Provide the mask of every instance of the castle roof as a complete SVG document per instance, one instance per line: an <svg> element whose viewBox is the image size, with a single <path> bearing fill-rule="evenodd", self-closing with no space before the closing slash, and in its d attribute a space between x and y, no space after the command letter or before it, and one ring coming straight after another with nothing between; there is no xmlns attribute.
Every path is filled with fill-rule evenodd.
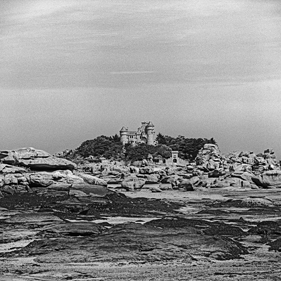
<svg viewBox="0 0 281 281"><path fill-rule="evenodd" d="M153 123L150 121L149 122L147 125L147 126L152 127L154 127Z"/></svg>
<svg viewBox="0 0 281 281"><path fill-rule="evenodd" d="M120 131L121 132L129 131L128 130L128 128L126 128L123 126Z"/></svg>

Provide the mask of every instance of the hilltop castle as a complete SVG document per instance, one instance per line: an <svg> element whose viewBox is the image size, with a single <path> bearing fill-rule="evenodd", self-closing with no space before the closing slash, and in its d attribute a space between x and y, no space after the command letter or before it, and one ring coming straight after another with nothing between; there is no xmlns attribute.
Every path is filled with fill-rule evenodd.
<svg viewBox="0 0 281 281"><path fill-rule="evenodd" d="M141 122L141 127L138 128L137 131L129 131L128 128L122 127L120 131L120 136L122 144L124 145L128 143L135 145L141 143L145 143L149 145L154 145L156 144L154 126L151 122Z"/></svg>

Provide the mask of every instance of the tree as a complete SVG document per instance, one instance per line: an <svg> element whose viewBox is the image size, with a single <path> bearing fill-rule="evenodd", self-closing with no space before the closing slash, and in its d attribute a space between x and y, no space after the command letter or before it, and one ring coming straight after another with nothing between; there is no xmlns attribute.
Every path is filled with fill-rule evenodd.
<svg viewBox="0 0 281 281"><path fill-rule="evenodd" d="M162 144L166 145L167 143L165 136L160 133L156 136L156 142L157 140L158 144Z"/></svg>
<svg viewBox="0 0 281 281"><path fill-rule="evenodd" d="M196 139L194 138L187 138L183 136L180 135L176 138L166 135L165 136L160 133L157 135L157 139L159 143L164 143L172 150L173 150L179 151L179 157L186 160L194 160L196 157L200 149L207 143L217 144L216 143L216 142L212 137L211 139L201 138Z"/></svg>
<svg viewBox="0 0 281 281"><path fill-rule="evenodd" d="M102 156L108 159L120 160L121 159L132 161L147 159L149 153L154 157L160 156L166 159L171 157L171 151L175 150L179 151L179 157L186 160L194 160L196 157L200 149L207 143L217 144L213 138L209 139L204 138L187 138L183 136L173 137L159 133L157 136L158 145L154 146L143 143L135 146L128 144L125 145L125 156L123 152L124 148L120 141L120 138L117 134L109 137L103 135L91 140L84 141L77 149L68 154L72 159L77 158L84 158L89 156L100 157Z"/></svg>
<svg viewBox="0 0 281 281"><path fill-rule="evenodd" d="M79 155L83 157L87 157L91 155L95 157L100 157L102 156L108 159L112 158L116 159L121 157L122 149L122 145L119 140L119 143L118 140L118 136L109 137L102 135L92 140L88 140L84 142L77 148L75 152L75 156Z"/></svg>

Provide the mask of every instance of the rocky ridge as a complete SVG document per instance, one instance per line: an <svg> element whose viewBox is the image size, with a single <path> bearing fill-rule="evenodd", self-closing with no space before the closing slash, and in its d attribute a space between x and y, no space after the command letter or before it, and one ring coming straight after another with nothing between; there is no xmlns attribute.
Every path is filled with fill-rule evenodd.
<svg viewBox="0 0 281 281"><path fill-rule="evenodd" d="M0 245L1 280L88 280L99 279L116 280L116 275L109 272L112 268L122 268L128 275L122 275L121 280L151 280L152 275L158 280L182 280L203 277L195 280L226 280L229 276L234 280L256 280L257 274L264 274L265 280L278 278L278 273L266 268L278 269L280 264L281 234L280 212L281 206L279 186L281 178L280 168L272 150L267 150L262 154L257 155L246 152L234 153L223 156L216 145L205 145L198 155L194 163L183 165L156 165L148 161L136 166L112 161L97 163L86 162L77 165L68 160L54 157L45 152L31 148L8 152L1 152L0 177L0 230L2 239ZM162 266L170 269L160 279L153 272ZM149 270L138 276L141 266ZM172 270L175 264L182 272ZM129 274L131 266L135 266L134 272ZM102 271L98 271L97 266L102 266ZM214 276L210 276L211 268Z"/></svg>
<svg viewBox="0 0 281 281"><path fill-rule="evenodd" d="M147 184L158 184L152 188L152 192L161 192L161 190L174 189L182 189L187 191L191 191L200 188L236 188L240 189L251 188L277 188L281 187L281 171L273 150L269 149L257 155L252 152L234 152L227 155L223 155L215 144L205 144L198 154L194 162L184 165L159 165L146 161L140 166L126 165L121 162L114 161L102 163L92 163L85 161L85 163L78 165L68 160L52 156L44 151L31 148L25 148L13 151L0 151L1 162L0 167L0 196L20 192L28 192L33 187L39 187L46 188L50 190L63 190L65 191L76 190L84 191L89 194L91 185L97 185L106 186L109 184L115 184L127 191L138 190L142 188Z"/></svg>

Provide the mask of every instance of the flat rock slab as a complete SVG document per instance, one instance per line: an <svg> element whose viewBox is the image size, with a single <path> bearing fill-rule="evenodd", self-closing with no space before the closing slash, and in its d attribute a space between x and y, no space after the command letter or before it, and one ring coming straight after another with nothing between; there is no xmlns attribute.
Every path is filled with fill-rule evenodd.
<svg viewBox="0 0 281 281"><path fill-rule="evenodd" d="M27 210L23 211L24 202L15 200L13 205L11 200L8 206L22 213L11 215L9 223L2 221L1 229L7 232L5 239L16 230L22 231L23 237L10 235L12 240L5 240L5 250L0 253L3 273L25 278L37 280L90 280L143 280L207 280L278 280L280 275L281 229L280 213L281 209L280 198L281 192L247 191L213 190L209 192L192 191L197 196L189 196L188 192L175 191L162 193L160 198L128 197L120 193L109 193L102 197L85 196L81 198L51 196L45 195L36 199L34 205L28 204ZM18 264L14 259L30 258L34 261ZM68 206L87 207L82 214ZM57 210L58 206L69 207ZM46 201L42 208L43 197ZM107 204L100 204L104 199ZM50 208L47 213L43 208ZM53 220L53 216L61 218ZM41 225L40 220L47 223ZM106 222L104 218L110 218ZM21 211L17 210L20 205Z"/></svg>
<svg viewBox="0 0 281 281"><path fill-rule="evenodd" d="M51 213L46 213L42 212L38 213L32 212L34 213L27 213L17 214L5 220L6 223L23 224L39 224L41 225L46 223L57 222L62 222L62 220L58 217L54 215Z"/></svg>

